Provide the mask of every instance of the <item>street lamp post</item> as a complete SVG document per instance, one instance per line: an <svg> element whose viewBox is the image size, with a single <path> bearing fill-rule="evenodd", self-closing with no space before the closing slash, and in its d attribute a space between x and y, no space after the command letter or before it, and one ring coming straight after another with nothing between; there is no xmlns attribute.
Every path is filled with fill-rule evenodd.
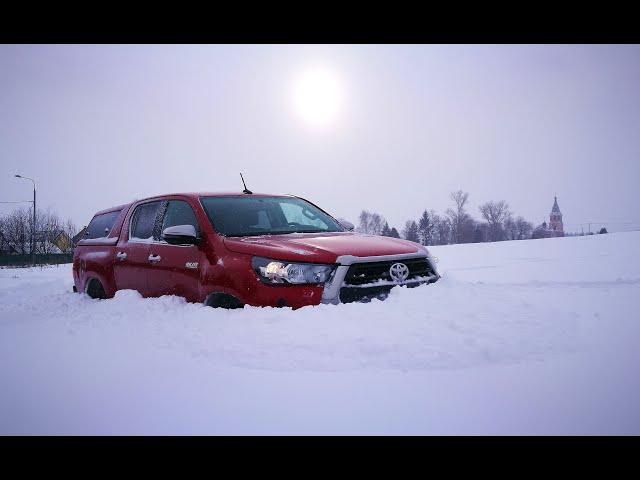
<svg viewBox="0 0 640 480"><path fill-rule="evenodd" d="M32 265L35 266L35 252L36 242L35 238L36 226L36 186L35 181L31 178L23 176L16 174L15 177L18 178L29 180L33 183L33 225L31 239L32 245L31 247Z"/></svg>

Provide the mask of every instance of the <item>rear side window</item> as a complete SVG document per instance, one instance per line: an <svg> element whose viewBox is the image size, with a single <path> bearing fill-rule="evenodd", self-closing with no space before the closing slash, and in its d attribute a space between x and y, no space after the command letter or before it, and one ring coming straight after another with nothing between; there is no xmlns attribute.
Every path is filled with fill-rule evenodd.
<svg viewBox="0 0 640 480"><path fill-rule="evenodd" d="M137 239L150 240L157 239L157 232L155 228L158 211L162 202L158 201L143 204L136 207L131 222L130 233L129 237Z"/></svg>
<svg viewBox="0 0 640 480"><path fill-rule="evenodd" d="M167 205L162 226L162 232L165 228L181 225L193 225L199 237L200 231L195 214L191 206L187 202L179 200L170 200Z"/></svg>
<svg viewBox="0 0 640 480"><path fill-rule="evenodd" d="M84 238L89 239L103 238L108 236L120 212L119 210L94 216L87 228Z"/></svg>

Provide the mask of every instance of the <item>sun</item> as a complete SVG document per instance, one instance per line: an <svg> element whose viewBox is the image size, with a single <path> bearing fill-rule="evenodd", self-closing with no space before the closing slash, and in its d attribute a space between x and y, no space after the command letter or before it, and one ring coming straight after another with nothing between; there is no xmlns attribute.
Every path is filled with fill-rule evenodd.
<svg viewBox="0 0 640 480"><path fill-rule="evenodd" d="M335 123L342 108L344 94L342 85L338 77L326 68L318 67L305 70L296 77L293 86L293 99L295 111L302 120L315 127L327 127Z"/></svg>

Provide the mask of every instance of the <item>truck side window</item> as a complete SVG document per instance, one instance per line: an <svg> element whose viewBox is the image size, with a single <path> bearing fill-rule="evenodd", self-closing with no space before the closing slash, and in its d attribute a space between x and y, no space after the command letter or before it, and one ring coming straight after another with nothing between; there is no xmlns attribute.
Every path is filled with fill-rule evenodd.
<svg viewBox="0 0 640 480"><path fill-rule="evenodd" d="M120 210L94 216L87 228L84 238L87 239L92 239L108 237L109 234L114 225L115 221L120 213Z"/></svg>
<svg viewBox="0 0 640 480"><path fill-rule="evenodd" d="M200 229L194 212L191 206L187 202L179 200L169 200L164 217L161 231L169 227L180 225L193 225L199 237L200 235Z"/></svg>
<svg viewBox="0 0 640 480"><path fill-rule="evenodd" d="M154 228L159 208L162 202L157 201L139 205L134 212L131 223L131 230L129 236L131 238L147 240L154 240Z"/></svg>

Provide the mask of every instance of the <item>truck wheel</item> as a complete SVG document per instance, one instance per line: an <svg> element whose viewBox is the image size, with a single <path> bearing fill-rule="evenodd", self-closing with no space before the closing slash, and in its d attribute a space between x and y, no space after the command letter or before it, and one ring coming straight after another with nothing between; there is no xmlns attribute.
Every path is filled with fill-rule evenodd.
<svg viewBox="0 0 640 480"><path fill-rule="evenodd" d="M96 279L91 279L87 285L85 291L89 296L90 298L99 299L106 299L106 294L104 288L100 281Z"/></svg>
<svg viewBox="0 0 640 480"><path fill-rule="evenodd" d="M230 309L243 308L244 304L235 297L227 294L221 293L211 293L205 301L205 305L210 307L217 308L223 308Z"/></svg>

